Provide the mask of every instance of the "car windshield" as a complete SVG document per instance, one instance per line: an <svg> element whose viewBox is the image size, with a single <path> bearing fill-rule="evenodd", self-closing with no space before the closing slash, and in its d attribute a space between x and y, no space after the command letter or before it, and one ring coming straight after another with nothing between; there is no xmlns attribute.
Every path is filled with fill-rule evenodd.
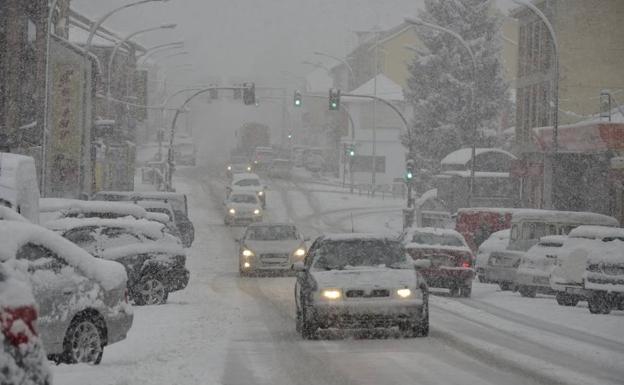
<svg viewBox="0 0 624 385"><path fill-rule="evenodd" d="M286 225L273 225L269 226L257 226L248 228L246 237L245 238L249 240L260 241L273 241L294 240L298 239L297 234L296 228L294 226Z"/></svg>
<svg viewBox="0 0 624 385"><path fill-rule="evenodd" d="M458 246L457 247L464 246L464 242L456 236L448 234L439 234L423 232L415 232L412 237L411 242L426 245Z"/></svg>
<svg viewBox="0 0 624 385"><path fill-rule="evenodd" d="M245 179L238 181L234 184L241 187L254 186L260 186L260 184L259 180L255 179Z"/></svg>
<svg viewBox="0 0 624 385"><path fill-rule="evenodd" d="M329 241L323 242L318 251L314 260L313 267L320 270L341 270L346 268L365 267L375 267L382 266L398 268L410 268L407 266L405 254L399 242L386 240L371 240L357 239L359 240L341 241Z"/></svg>
<svg viewBox="0 0 624 385"><path fill-rule="evenodd" d="M251 203L249 204L257 203L257 199L255 195L241 194L234 194L229 198L230 202L235 203Z"/></svg>

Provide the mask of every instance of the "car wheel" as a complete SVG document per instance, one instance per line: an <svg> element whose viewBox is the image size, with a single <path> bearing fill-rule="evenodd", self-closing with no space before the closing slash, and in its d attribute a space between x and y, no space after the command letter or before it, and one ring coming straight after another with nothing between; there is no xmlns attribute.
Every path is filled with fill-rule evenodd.
<svg viewBox="0 0 624 385"><path fill-rule="evenodd" d="M595 314L609 314L611 310L611 307L609 303L608 298L605 292L599 292L595 292L590 295L588 299L588 305L590 313Z"/></svg>
<svg viewBox="0 0 624 385"><path fill-rule="evenodd" d="M570 295L563 292L557 292L555 299L560 306L570 306L572 307L577 305L580 299L576 296Z"/></svg>
<svg viewBox="0 0 624 385"><path fill-rule="evenodd" d="M460 288L460 296L466 298L472 297L471 296L471 292L472 288L471 286L468 286Z"/></svg>
<svg viewBox="0 0 624 385"><path fill-rule="evenodd" d="M536 298L537 288L532 286L520 286L518 290L522 297Z"/></svg>
<svg viewBox="0 0 624 385"><path fill-rule="evenodd" d="M458 286L451 286L449 289L449 296L454 297L458 297L460 292L460 290Z"/></svg>
<svg viewBox="0 0 624 385"><path fill-rule="evenodd" d="M90 316L78 316L72 322L66 333L63 345L64 349L62 362L72 363L81 363L98 364L101 362L103 354L103 343L102 332L95 321Z"/></svg>
<svg viewBox="0 0 624 385"><path fill-rule="evenodd" d="M135 302L138 305L153 305L166 303L168 296L168 292L166 287L161 278L151 275L144 275L139 283L136 291Z"/></svg>
<svg viewBox="0 0 624 385"><path fill-rule="evenodd" d="M511 284L508 282L501 282L503 283L499 283L499 286L502 291L507 291L511 290Z"/></svg>

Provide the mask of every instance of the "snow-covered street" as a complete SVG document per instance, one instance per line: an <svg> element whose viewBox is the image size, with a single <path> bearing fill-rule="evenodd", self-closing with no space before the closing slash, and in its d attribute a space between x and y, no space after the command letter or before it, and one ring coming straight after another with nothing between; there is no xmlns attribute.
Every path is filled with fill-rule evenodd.
<svg viewBox="0 0 624 385"><path fill-rule="evenodd" d="M616 311L609 315L590 315L582 304L574 308L559 307L552 297L522 298L517 293L500 292L497 286L475 283L472 299L451 298L441 291L431 298L431 334L427 338L401 339L389 332L372 339L332 336L316 341L304 341L295 331L294 278L239 278L236 239L241 229L223 226L223 185L217 173L204 169L184 169L177 174L177 190L188 194L191 217L196 227L196 237L187 262L192 277L186 290L171 294L168 305L135 308L134 324L126 340L107 347L101 365L61 365L53 368L55 384L181 384L456 384L618 384L624 377L624 312ZM311 238L322 232L350 231L352 226L358 231L397 232L400 228L400 202L381 198L351 197L342 193L298 189L296 183L271 181L265 221L294 221Z"/></svg>

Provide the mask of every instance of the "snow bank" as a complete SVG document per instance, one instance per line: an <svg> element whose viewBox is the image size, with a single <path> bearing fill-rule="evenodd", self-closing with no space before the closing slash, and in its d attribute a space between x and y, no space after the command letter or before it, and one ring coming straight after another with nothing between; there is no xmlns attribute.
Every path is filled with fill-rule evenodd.
<svg viewBox="0 0 624 385"><path fill-rule="evenodd" d="M43 246L51 250L70 265L77 268L88 277L97 281L107 290L118 288L126 285L127 276L123 266L115 262L101 260L94 257L76 245L50 230L34 225L24 223L8 221L0 221L0 262L5 262L14 259L18 250L26 244L31 243Z"/></svg>
<svg viewBox="0 0 624 385"><path fill-rule="evenodd" d="M7 207L1 206L0 207L0 220L18 221L19 222L29 223L27 219L22 216L15 211Z"/></svg>

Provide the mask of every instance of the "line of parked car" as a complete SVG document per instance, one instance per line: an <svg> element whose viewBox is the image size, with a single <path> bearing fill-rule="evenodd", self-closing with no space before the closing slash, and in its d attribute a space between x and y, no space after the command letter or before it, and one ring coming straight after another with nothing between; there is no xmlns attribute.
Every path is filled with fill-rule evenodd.
<svg viewBox="0 0 624 385"><path fill-rule="evenodd" d="M85 363L98 364L102 359L104 347L125 338L133 323L132 305L149 305L166 303L169 293L184 289L189 281L190 273L186 266L186 250L194 240L194 230L188 214L185 194L153 192L99 192L89 201L49 198L42 198L30 203L38 208L39 215L28 220L18 213L25 204L15 205L8 201L0 207L0 322L2 332L0 336L0 383L47 384L50 380L50 372L41 361L46 357L57 363Z"/></svg>

